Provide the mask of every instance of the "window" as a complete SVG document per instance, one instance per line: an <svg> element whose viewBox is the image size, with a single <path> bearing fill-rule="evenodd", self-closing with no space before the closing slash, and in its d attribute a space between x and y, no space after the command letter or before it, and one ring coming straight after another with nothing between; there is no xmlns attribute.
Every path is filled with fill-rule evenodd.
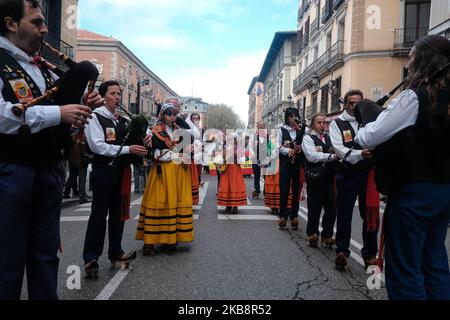
<svg viewBox="0 0 450 320"><path fill-rule="evenodd" d="M417 40L424 36L428 33L430 22L430 8L431 4L430 1L424 1L417 0L413 1L407 1L406 5L405 22L405 43L413 43Z"/></svg>
<svg viewBox="0 0 450 320"><path fill-rule="evenodd" d="M317 112L318 98L318 92L316 92L312 94L312 109L311 111L313 114Z"/></svg>
<svg viewBox="0 0 450 320"><path fill-rule="evenodd" d="M340 110L340 105L338 101L338 100L341 96L342 93L341 89L342 77L340 77L335 80L335 93L332 97L332 101L331 110L332 112Z"/></svg>
<svg viewBox="0 0 450 320"><path fill-rule="evenodd" d="M329 93L329 85L327 84L321 88L321 97L320 112L325 114L328 113L328 101L329 101L328 97Z"/></svg>

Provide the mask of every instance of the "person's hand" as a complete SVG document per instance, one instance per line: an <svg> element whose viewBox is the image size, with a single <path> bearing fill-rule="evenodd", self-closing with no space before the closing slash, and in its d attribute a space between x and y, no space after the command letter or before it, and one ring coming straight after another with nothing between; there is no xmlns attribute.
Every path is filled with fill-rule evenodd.
<svg viewBox="0 0 450 320"><path fill-rule="evenodd" d="M144 138L143 142L146 147L151 148L152 146L152 135L148 135Z"/></svg>
<svg viewBox="0 0 450 320"><path fill-rule="evenodd" d="M302 149L302 146L300 145L295 146L295 149L294 149L297 154L300 153L301 153Z"/></svg>
<svg viewBox="0 0 450 320"><path fill-rule="evenodd" d="M82 100L87 106L92 107L92 106L96 107L100 107L104 105L105 103L105 99L101 97L99 93L95 91L96 92L93 92L88 95L87 93L83 96L83 100Z"/></svg>
<svg viewBox="0 0 450 320"><path fill-rule="evenodd" d="M370 150L366 149L362 151L362 154L363 158L367 160L368 159L372 159L373 157L373 156Z"/></svg>
<svg viewBox="0 0 450 320"><path fill-rule="evenodd" d="M147 149L143 146L137 145L133 145L129 147L129 149L130 153L141 157L145 157L148 153Z"/></svg>
<svg viewBox="0 0 450 320"><path fill-rule="evenodd" d="M288 155L291 159L292 158L295 156L296 152L294 149L288 149Z"/></svg>
<svg viewBox="0 0 450 320"><path fill-rule="evenodd" d="M88 123L88 119L92 119L92 111L89 107L75 104L71 104L60 107L61 117L61 122L67 124L73 125L79 128L84 128L84 125Z"/></svg>

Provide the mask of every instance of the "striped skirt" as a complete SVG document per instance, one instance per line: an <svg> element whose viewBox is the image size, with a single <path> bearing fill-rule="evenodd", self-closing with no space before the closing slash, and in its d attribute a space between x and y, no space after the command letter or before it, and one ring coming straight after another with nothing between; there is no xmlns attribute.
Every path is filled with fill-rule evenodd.
<svg viewBox="0 0 450 320"><path fill-rule="evenodd" d="M161 169L161 173L157 174L157 165L153 166L149 175L141 207L141 211L136 236L136 240L143 240L145 244L153 245L162 244L175 244L179 242L192 242L194 238L191 176L189 169L182 165L176 165L172 162L160 163Z"/></svg>
<svg viewBox="0 0 450 320"><path fill-rule="evenodd" d="M225 172L221 175L217 199L217 203L219 206L234 207L247 206L247 201L246 186L244 180L242 170L240 165L236 164L227 165Z"/></svg>
<svg viewBox="0 0 450 320"><path fill-rule="evenodd" d="M280 186L279 188L280 178L279 171L274 175L269 175L265 176L264 200L265 206L274 209L280 209ZM292 192L290 192L288 199L288 208L292 208Z"/></svg>
<svg viewBox="0 0 450 320"><path fill-rule="evenodd" d="M191 176L192 188L192 195L193 205L198 205L199 203L199 188L200 184L199 179L198 166L195 164L190 164L189 167L190 172Z"/></svg>

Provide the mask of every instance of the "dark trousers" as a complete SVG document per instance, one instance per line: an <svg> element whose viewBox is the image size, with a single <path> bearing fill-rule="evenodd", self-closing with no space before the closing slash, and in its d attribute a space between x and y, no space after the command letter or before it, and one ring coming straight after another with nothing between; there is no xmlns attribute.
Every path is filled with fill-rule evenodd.
<svg viewBox="0 0 450 320"><path fill-rule="evenodd" d="M145 189L146 182L146 178L145 167L142 165L133 165L134 185L135 186L134 191L136 193L143 193Z"/></svg>
<svg viewBox="0 0 450 320"><path fill-rule="evenodd" d="M316 185L308 185L307 192L308 215L307 234L308 237L315 235L319 235L319 231L320 217L322 212L322 208L324 209L324 213L322 223L322 238L332 238L334 233L334 227L336 220L336 210L334 186L334 175L330 175L323 183Z"/></svg>
<svg viewBox="0 0 450 320"><path fill-rule="evenodd" d="M260 182L261 178L261 167L258 165L254 164L252 165L254 176L254 191L258 193L259 195L261 192Z"/></svg>
<svg viewBox="0 0 450 320"><path fill-rule="evenodd" d="M290 219L298 218L299 206L300 179L300 166L288 164L284 165L280 165L280 212L279 214L280 218L285 218L287 219L290 215ZM291 188L292 185L292 209L289 215L288 209L288 199Z"/></svg>
<svg viewBox="0 0 450 320"><path fill-rule="evenodd" d="M447 233L447 228L450 221L450 185L419 184L419 183L405 185L400 193L389 196L385 224L385 248L386 268L385 272L387 289L390 299L412 300L427 299L450 300L450 275L447 251L445 244Z"/></svg>
<svg viewBox="0 0 450 320"><path fill-rule="evenodd" d="M63 183L62 179L63 173L61 168L38 169L0 162L0 300L11 300L20 299L25 267L27 275L28 298L32 300L57 300L57 279L59 260L57 255L60 242L59 229Z"/></svg>
<svg viewBox="0 0 450 320"><path fill-rule="evenodd" d="M366 199L368 175L366 171L347 170L337 173L336 179L337 193L337 232L336 236L337 246L336 252L349 256L350 252L349 248L351 239L351 231L354 205L358 196L359 201L359 209L360 215L363 221L363 229L362 233L363 239L363 247L361 253L364 259L376 257L378 251L377 240L378 232L367 232L368 227L366 213Z"/></svg>
<svg viewBox="0 0 450 320"><path fill-rule="evenodd" d="M85 263L89 263L93 260L97 260L102 255L106 232L106 219L109 215L108 224L108 231L109 245L108 256L115 258L120 257L123 252L121 244L123 235L124 223L120 219L121 215L120 208L120 174L122 171L105 164L92 164L92 171L93 196L92 207L92 212L89 221L85 241L83 255Z"/></svg>
<svg viewBox="0 0 450 320"><path fill-rule="evenodd" d="M76 195L79 193L78 186L78 177L79 173L77 167L73 165L71 161L69 161L69 176L65 184L64 191L64 195L66 196L70 196L72 190L72 195Z"/></svg>

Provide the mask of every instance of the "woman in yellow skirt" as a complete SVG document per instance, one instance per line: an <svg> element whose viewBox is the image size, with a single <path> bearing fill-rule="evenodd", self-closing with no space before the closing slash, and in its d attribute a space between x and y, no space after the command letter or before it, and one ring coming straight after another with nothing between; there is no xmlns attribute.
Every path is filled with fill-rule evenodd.
<svg viewBox="0 0 450 320"><path fill-rule="evenodd" d="M218 206L226 206L226 213L234 214L238 214L238 207L245 206L247 205L247 198L245 181L244 180L241 165L237 163L237 142L235 137L234 159L234 163L221 166L220 169L221 173L218 190L217 201ZM224 148L225 153L227 148Z"/></svg>
<svg viewBox="0 0 450 320"><path fill-rule="evenodd" d="M174 131L178 128L175 123L178 111L174 105L167 104L162 107L159 120L153 129L152 148L154 155L155 163L150 172L147 182L141 207L141 212L137 230L136 239L144 241L144 255L153 254L155 245L167 245L174 247L181 242L192 242L194 238L193 217L193 208L191 175L188 165L183 164L179 154L172 151L178 143L172 140Z"/></svg>

